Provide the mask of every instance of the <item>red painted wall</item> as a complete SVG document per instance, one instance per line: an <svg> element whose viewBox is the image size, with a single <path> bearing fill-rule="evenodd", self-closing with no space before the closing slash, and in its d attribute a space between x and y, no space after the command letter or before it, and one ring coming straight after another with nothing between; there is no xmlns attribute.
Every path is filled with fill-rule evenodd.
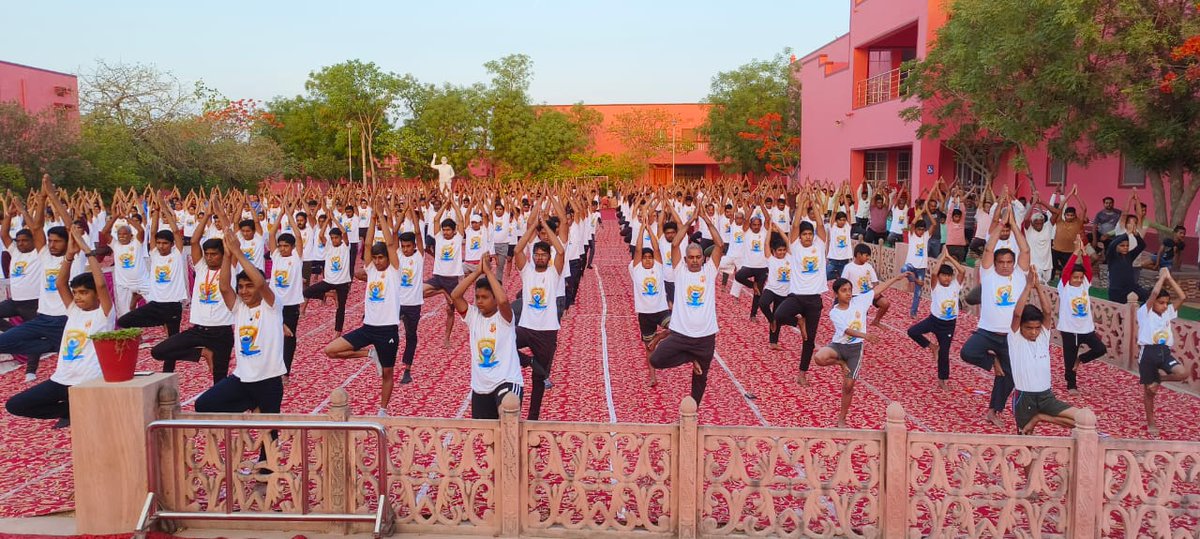
<svg viewBox="0 0 1200 539"><path fill-rule="evenodd" d="M29 113L38 113L44 110L58 108L76 119L79 114L78 89L77 76L8 62L0 61L0 101L13 101L18 103Z"/></svg>

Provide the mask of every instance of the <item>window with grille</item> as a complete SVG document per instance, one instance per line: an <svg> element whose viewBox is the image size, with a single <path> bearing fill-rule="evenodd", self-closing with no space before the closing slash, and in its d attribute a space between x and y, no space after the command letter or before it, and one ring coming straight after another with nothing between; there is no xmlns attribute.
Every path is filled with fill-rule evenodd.
<svg viewBox="0 0 1200 539"><path fill-rule="evenodd" d="M1052 158L1049 162L1048 166L1047 185L1054 186L1058 186L1065 185L1067 174L1067 167L1066 162L1060 159L1056 159Z"/></svg>
<svg viewBox="0 0 1200 539"><path fill-rule="evenodd" d="M907 183L911 181L912 167L912 152L906 150L897 152L897 182L902 183Z"/></svg>
<svg viewBox="0 0 1200 539"><path fill-rule="evenodd" d="M886 182L888 179L888 152L884 151L865 151L864 176L868 182Z"/></svg>
<svg viewBox="0 0 1200 539"><path fill-rule="evenodd" d="M1146 170L1133 161L1122 156L1122 170L1119 187L1145 187L1146 183Z"/></svg>

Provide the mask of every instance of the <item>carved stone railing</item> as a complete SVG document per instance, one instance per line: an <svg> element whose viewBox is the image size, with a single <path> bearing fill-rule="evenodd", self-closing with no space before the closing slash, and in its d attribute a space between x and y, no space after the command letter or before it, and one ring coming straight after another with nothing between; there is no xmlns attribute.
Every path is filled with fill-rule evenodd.
<svg viewBox="0 0 1200 539"><path fill-rule="evenodd" d="M632 533L650 537L1070 537L1193 537L1200 532L1200 442L1100 439L1092 411L1080 410L1071 436L1055 437L908 432L902 405L890 403L884 430L698 426L695 402L685 397L677 424L658 425L519 421L516 398L505 400L499 421L388 417L354 417L355 422L375 421L386 427L390 453L384 462L365 438L336 431L310 437L309 463L295 462L297 439L284 431L272 442L263 429L251 429L229 443L207 431L183 432L157 443L161 491L157 493L165 509L207 510L230 503L237 509L295 512L298 495L322 511L364 513L377 509L377 466L387 465L390 499L398 531L434 534L557 537L593 537ZM164 419L281 418L270 416L179 413L175 391L162 391L156 415ZM331 397L331 412L321 416L281 416L292 421L343 421L349 419L345 391L338 389ZM341 533L367 531L363 524L289 523L287 529ZM247 469L247 475L230 488L211 479L227 465ZM224 521L219 526L253 530L278 529L280 524ZM184 520L185 526L214 527L210 522ZM259 449L266 449L266 459L258 463Z"/></svg>

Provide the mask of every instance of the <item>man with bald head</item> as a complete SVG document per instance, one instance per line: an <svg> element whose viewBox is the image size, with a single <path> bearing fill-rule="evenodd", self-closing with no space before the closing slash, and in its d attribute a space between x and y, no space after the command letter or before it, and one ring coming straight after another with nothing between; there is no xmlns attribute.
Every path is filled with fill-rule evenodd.
<svg viewBox="0 0 1200 539"><path fill-rule="evenodd" d="M676 285L668 335L655 346L649 359L652 368L664 369L692 364L691 396L699 405L706 388L708 371L713 358L718 327L715 306L716 277L723 251L723 241L706 212L696 212L681 228L687 229L700 217L708 228L715 244L710 258L706 261L703 248L697 243L691 243L684 249L680 249L686 234L677 234L672 242L670 252ZM675 222L682 222L669 203L666 209L674 215Z"/></svg>

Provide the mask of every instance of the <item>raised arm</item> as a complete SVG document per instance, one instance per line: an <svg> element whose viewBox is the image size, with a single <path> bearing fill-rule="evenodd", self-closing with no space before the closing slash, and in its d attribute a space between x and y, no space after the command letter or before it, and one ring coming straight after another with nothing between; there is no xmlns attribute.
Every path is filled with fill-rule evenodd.
<svg viewBox="0 0 1200 539"><path fill-rule="evenodd" d="M1019 332L1021 324L1021 315L1028 302L1031 290L1038 287L1039 281L1035 273L1031 269L1030 272L1032 275L1027 276L1027 280L1028 284L1021 293L1014 308L1010 327L1013 332Z"/></svg>
<svg viewBox="0 0 1200 539"><path fill-rule="evenodd" d="M76 240L75 234L69 234L67 242L67 251L65 256L63 256L57 276L57 285L56 287L62 302L68 309L73 303L73 293L69 284L71 267L73 264L75 257L79 255L82 244Z"/></svg>
<svg viewBox="0 0 1200 539"><path fill-rule="evenodd" d="M475 282L482 273L483 263L481 263L473 271L460 281L458 285L453 290L450 295L454 305L455 311L461 316L467 312L469 305L464 296L469 287ZM505 319L511 321L511 305L509 311L509 316Z"/></svg>

